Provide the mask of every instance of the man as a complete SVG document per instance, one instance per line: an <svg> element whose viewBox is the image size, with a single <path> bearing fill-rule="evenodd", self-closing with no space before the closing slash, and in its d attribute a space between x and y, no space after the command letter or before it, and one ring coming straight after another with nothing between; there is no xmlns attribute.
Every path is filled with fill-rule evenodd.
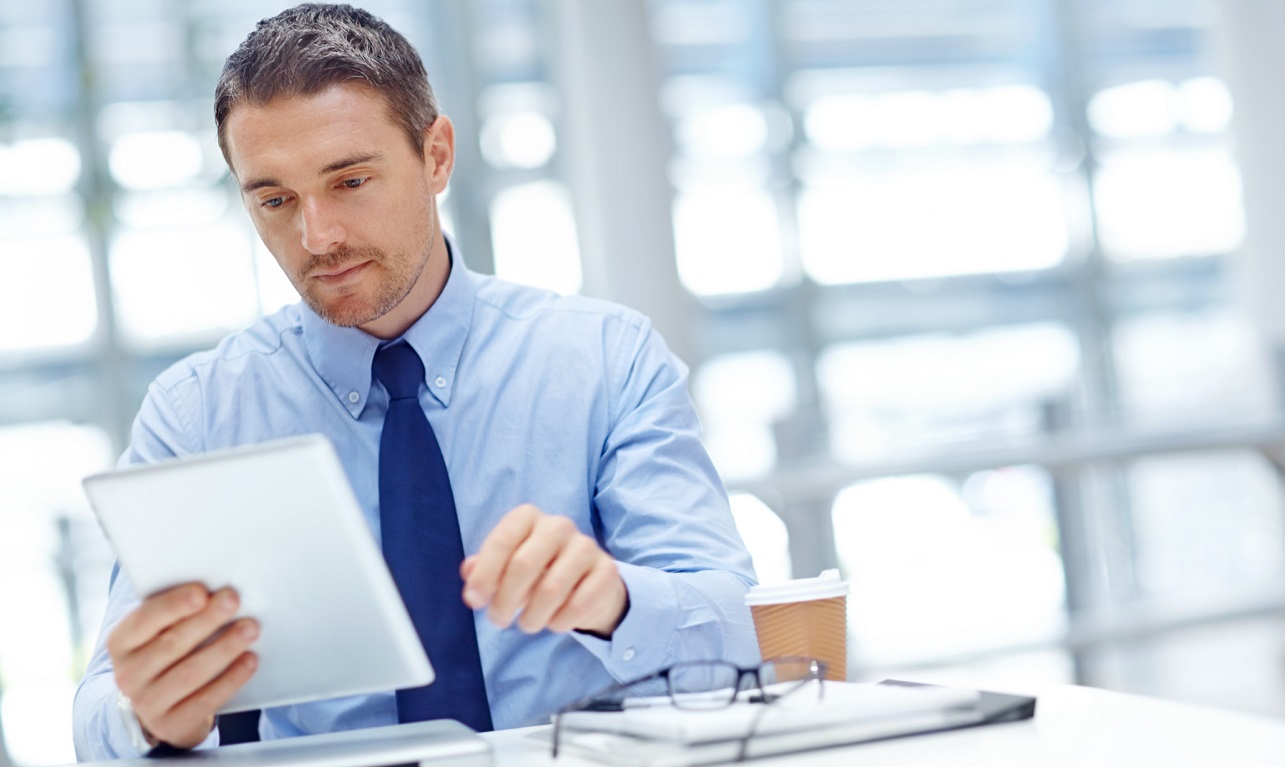
<svg viewBox="0 0 1285 767"><path fill-rule="evenodd" d="M221 147L257 232L304 299L165 371L149 388L122 464L136 464L315 431L333 440L440 677L429 687L265 710L260 733L269 738L450 716L482 730L539 723L564 704L598 688L685 659L723 658L749 664L758 656L743 597L754 576L717 477L701 445L683 368L642 316L623 307L520 287L468 272L441 232L436 203L452 172L454 137L450 119L438 114L420 58L402 36L362 10L308 3L261 22L225 64L216 93L216 122ZM255 672L253 617L206 642L237 610L236 594L191 584L141 599L116 571L101 637L75 702L75 740L80 758L132 756L162 743L185 749L217 743L214 712Z"/></svg>

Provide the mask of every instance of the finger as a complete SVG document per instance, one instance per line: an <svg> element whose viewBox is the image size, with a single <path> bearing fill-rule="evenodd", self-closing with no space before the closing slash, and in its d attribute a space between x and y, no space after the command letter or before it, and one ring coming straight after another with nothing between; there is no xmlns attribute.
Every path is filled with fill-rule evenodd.
<svg viewBox="0 0 1285 767"><path fill-rule="evenodd" d="M606 556L593 540L584 535L578 535L569 540L532 589L526 604L517 620L518 628L527 633L535 633L545 628L554 614L566 603L575 588L593 568L597 561Z"/></svg>
<svg viewBox="0 0 1285 767"><path fill-rule="evenodd" d="M197 613L206 607L210 593L200 584L191 583L174 587L146 598L139 607L125 616L113 630L108 640L109 653L114 659L129 653L150 641L158 634L176 623Z"/></svg>
<svg viewBox="0 0 1285 767"><path fill-rule="evenodd" d="M128 696L132 690L126 688L147 685L189 654L202 643L206 641L233 618L239 606L239 600L233 589L225 588L215 593L202 611L173 625L159 634L154 639L123 658L120 665L124 670L124 674L118 674L118 684L125 685L121 688ZM122 681L121 676L130 678Z"/></svg>
<svg viewBox="0 0 1285 767"><path fill-rule="evenodd" d="M476 559L476 555L466 557L461 564L460 571L461 578L466 581L467 581L475 565Z"/></svg>
<svg viewBox="0 0 1285 767"><path fill-rule="evenodd" d="M165 712L193 694L224 672L234 660L244 653L258 636L259 632L257 622L251 619L243 619L238 621L211 643L183 659L157 678L149 690L148 702L153 711Z"/></svg>
<svg viewBox="0 0 1285 767"><path fill-rule="evenodd" d="M168 714L164 726L185 742L181 743L161 736L166 743L185 748L192 748L202 742L209 733L216 713L252 677L258 666L258 658L253 652L245 652L236 658L225 670L206 685L175 705Z"/></svg>
<svg viewBox="0 0 1285 767"><path fill-rule="evenodd" d="M494 624L503 627L511 624L517 612L524 607L533 588L562 550L578 533L573 522L568 518L556 516L543 516L537 523L528 537L509 559L505 567L495 594L490 603L488 615Z"/></svg>
<svg viewBox="0 0 1285 767"><path fill-rule="evenodd" d="M572 595L548 622L548 629L557 632L566 632L598 622L597 612L614 603L614 592L623 586L615 562L607 556L599 561L573 590Z"/></svg>
<svg viewBox="0 0 1285 767"><path fill-rule="evenodd" d="M489 604L494 595L506 564L512 555L527 537L543 513L530 504L523 504L507 513L485 539L478 553L473 557L474 563L465 584L464 591L465 602L475 610Z"/></svg>

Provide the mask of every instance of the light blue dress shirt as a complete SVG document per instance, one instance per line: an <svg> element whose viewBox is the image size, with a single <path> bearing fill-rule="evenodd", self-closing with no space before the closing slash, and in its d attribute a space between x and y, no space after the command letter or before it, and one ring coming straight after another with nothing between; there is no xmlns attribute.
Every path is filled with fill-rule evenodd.
<svg viewBox="0 0 1285 767"><path fill-rule="evenodd" d="M752 623L742 599L755 578L749 557L733 523L724 489L699 439L699 425L687 389L687 371L641 314L613 304L541 291L469 272L457 258L435 305L404 335L425 363L426 379L419 398L441 446L450 473L466 553L475 553L502 515L523 502L571 519L616 559L629 593L630 608L610 641L575 632L526 635L516 628L497 629L478 611L475 618L487 693L497 729L544 723L560 706L603 687L685 659L719 658L750 665L759 659ZM323 433L335 444L375 537L379 541L378 448L387 397L370 370L379 340L360 330L329 325L304 305L295 303L174 366L152 382L121 464L137 464L306 433ZM74 737L79 758L101 759L136 755L116 705L118 694L104 640L110 629L140 602L125 576L114 577L100 638L74 703ZM260 722L262 737L273 738L396 723L395 697L392 692L269 709Z"/></svg>

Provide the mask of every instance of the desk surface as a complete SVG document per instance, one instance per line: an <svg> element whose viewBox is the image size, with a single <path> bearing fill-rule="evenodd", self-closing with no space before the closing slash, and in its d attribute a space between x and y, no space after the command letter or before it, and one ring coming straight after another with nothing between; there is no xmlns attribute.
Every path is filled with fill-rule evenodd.
<svg viewBox="0 0 1285 767"><path fill-rule="evenodd" d="M1227 765L1246 767L1285 765L1285 721L1181 704L1077 686L1057 686L1038 690L1037 714L1034 720L812 752L752 761L758 767L793 765L882 767L926 764L989 767L1044 765L1084 767L1164 765L1168 767ZM567 756L552 761L546 747L531 738L537 727L486 734L495 749L495 765L544 765L562 767L587 767L596 763Z"/></svg>

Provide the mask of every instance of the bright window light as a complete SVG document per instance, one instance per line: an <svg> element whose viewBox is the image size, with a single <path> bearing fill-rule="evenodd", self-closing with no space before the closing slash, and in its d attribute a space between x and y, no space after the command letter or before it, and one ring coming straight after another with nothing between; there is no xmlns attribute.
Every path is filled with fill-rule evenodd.
<svg viewBox="0 0 1285 767"><path fill-rule="evenodd" d="M1181 108L1181 120L1184 127L1192 132L1215 134L1226 130L1230 123L1233 115L1233 103L1231 95L1226 86L1220 79L1213 77L1191 78L1182 83L1179 89Z"/></svg>
<svg viewBox="0 0 1285 767"><path fill-rule="evenodd" d="M923 475L870 480L841 491L833 507L834 532L840 562L850 582L849 627L857 655L866 664L889 665L1012 642L1053 638L1064 625L1064 587L1060 559L1052 546L1047 523L1030 528L1035 533L1016 540L1001 534L1006 525L989 526L976 521L954 485L942 477ZM1047 508L1031 508L1022 513L1048 520Z"/></svg>
<svg viewBox="0 0 1285 767"><path fill-rule="evenodd" d="M1064 390L1074 379L1079 362L1078 345L1074 335L1063 325L1041 324L1021 327L1002 327L962 335L933 334L837 345L824 352L818 363L818 378L826 397L841 406L880 409L963 408L982 403L1051 395Z"/></svg>
<svg viewBox="0 0 1285 767"><path fill-rule="evenodd" d="M61 138L24 139L9 145L0 144L0 167L4 168L8 182L0 186L0 196L28 196L65 194L73 190L80 175L81 163L79 152L73 143Z"/></svg>
<svg viewBox="0 0 1285 767"><path fill-rule="evenodd" d="M775 201L763 188L708 187L679 193L674 205L675 246L680 280L687 289L698 296L706 296L761 291L776 287L782 278L783 264Z"/></svg>
<svg viewBox="0 0 1285 767"><path fill-rule="evenodd" d="M728 482L756 478L766 475L775 466L777 458L776 444L771 428L765 424L724 422L705 424L702 440L721 477Z"/></svg>
<svg viewBox="0 0 1285 767"><path fill-rule="evenodd" d="M1047 137L1052 128L1054 115L1052 105L1046 92L1034 86L1015 85L979 89L978 112L970 117L976 122L984 125L983 139L999 143L1017 143L1038 141ZM968 117L967 113L951 113L948 118Z"/></svg>
<svg viewBox="0 0 1285 767"><path fill-rule="evenodd" d="M494 167L532 169L542 167L548 163L556 150L557 140L553 124L546 115L537 112L525 111L512 114L497 115L486 120L481 132L480 141L484 157Z"/></svg>
<svg viewBox="0 0 1285 767"><path fill-rule="evenodd" d="M0 204L0 232L20 232L28 238L44 235L60 235L72 233L80 227L84 219L83 203L78 196L71 194L35 197L12 197Z"/></svg>
<svg viewBox="0 0 1285 767"><path fill-rule="evenodd" d="M1171 83L1157 79L1136 82L1104 89L1093 96L1088 104L1088 118L1093 129L1100 135L1115 138L1122 138L1167 135L1174 132L1178 124L1180 104L1177 91Z"/></svg>
<svg viewBox="0 0 1285 767"><path fill-rule="evenodd" d="M575 219L569 195L564 185L549 181L541 181L509 187L496 195L491 205L491 222L496 275L505 279L566 294L578 293L582 286L582 274Z"/></svg>
<svg viewBox="0 0 1285 767"><path fill-rule="evenodd" d="M789 360L782 354L772 351L758 351L717 356L707 361L698 369L692 388L703 421L710 423L743 422L761 424L770 424L791 412L795 406L796 396L794 370Z"/></svg>
<svg viewBox="0 0 1285 767"><path fill-rule="evenodd" d="M963 336L935 334L838 345L827 350L818 361L818 381L831 417L831 451L838 460L854 462L876 459L893 450L950 441L975 440L980 435L1026 433L1038 428L1042 402L1064 398L1074 381L1080 359L1075 336L1062 325L1042 324L980 331Z"/></svg>
<svg viewBox="0 0 1285 767"><path fill-rule="evenodd" d="M1241 244L1245 233L1239 172L1229 150L1221 148L1174 148L1129 150L1103 153L1095 184L1100 238L1107 255L1118 262L1231 252Z"/></svg>
<svg viewBox="0 0 1285 767"><path fill-rule="evenodd" d="M109 155L109 168L115 181L126 189L135 190L157 189L182 185L193 181L201 171L203 163L202 147L197 138L186 132L174 131L153 131L126 134L113 143Z"/></svg>
<svg viewBox="0 0 1285 767"><path fill-rule="evenodd" d="M25 767L40 767L73 763L77 760L70 734L72 726L71 714L76 688L75 682L62 678L37 684L8 686L0 698L0 717L3 721L6 749L15 764ZM32 619L31 614L25 614L24 624Z"/></svg>
<svg viewBox="0 0 1285 767"><path fill-rule="evenodd" d="M811 103L804 115L805 130L811 144L824 151L846 152L884 147L914 148L943 144L968 145L986 143L1027 143L1047 138L1054 117L1051 104L1044 90L1031 86L1013 85L984 88L953 89L941 92L909 91L870 95L851 94L822 96Z"/></svg>
<svg viewBox="0 0 1285 767"><path fill-rule="evenodd" d="M126 229L115 238L110 249L111 272L122 330L136 342L147 344L178 343L239 328L257 316L258 306L250 241L242 228L228 223L178 229Z"/></svg>
<svg viewBox="0 0 1285 767"><path fill-rule="evenodd" d="M0 517L0 579L13 571L49 568L57 545L56 518L64 513L91 518L81 483L86 475L111 468L114 458L110 441L101 429L62 422L43 422L0 428L0 505L5 511ZM11 628L18 635L24 634L17 622L0 622L0 630ZM7 680L26 679L19 668L8 671ZM57 671L64 674L65 668L60 666Z"/></svg>
<svg viewBox="0 0 1285 767"><path fill-rule="evenodd" d="M1195 595L1215 599L1246 586L1275 589L1285 574L1285 532L1282 528L1280 486L1274 467L1260 452L1247 449L1143 458L1130 466L1128 475L1138 579L1147 593L1174 601L1188 599Z"/></svg>
<svg viewBox="0 0 1285 767"><path fill-rule="evenodd" d="M768 125L763 111L749 104L731 104L696 112L680 120L676 128L676 137L679 147L688 154L705 157L741 157L753 155L763 150L768 140Z"/></svg>
<svg viewBox="0 0 1285 767"><path fill-rule="evenodd" d="M942 115L936 94L924 91L906 91L887 94L880 97L879 124L882 130L880 143L885 146L906 148L927 146L938 143L941 134L938 123Z"/></svg>
<svg viewBox="0 0 1285 767"><path fill-rule="evenodd" d="M881 133L879 104L874 97L853 95L823 97L816 100L807 108L804 118L805 133L811 144L821 150L839 152L860 150L878 145L881 140Z"/></svg>
<svg viewBox="0 0 1285 767"><path fill-rule="evenodd" d="M697 371L693 381L693 396L699 410L704 430L704 442L721 474L727 479L742 479L764 475L775 465L777 454L772 425L794 409L797 397L793 367L785 356L773 351L758 351L717 356L707 361Z"/></svg>
<svg viewBox="0 0 1285 767"><path fill-rule="evenodd" d="M0 697L0 714L9 755L17 765L54 765L74 761L71 738L71 703L76 683L73 678L88 646L72 647L69 608L66 592L55 566L59 547L58 520L64 516L95 530L81 485L84 476L111 468L114 456L109 438L100 429L56 422L0 428L0 570L0 610L23 619L0 621L0 675L4 680L4 695ZM82 616L86 631L92 635L102 612Z"/></svg>
<svg viewBox="0 0 1285 767"><path fill-rule="evenodd" d="M1114 325L1112 346L1117 371L1122 409L1133 418L1166 425L1178 421L1223 423L1230 409L1240 418L1272 417L1277 406L1277 392L1269 359L1262 352L1262 337L1246 316L1230 310L1153 314L1122 318Z"/></svg>
<svg viewBox="0 0 1285 767"><path fill-rule="evenodd" d="M89 249L82 236L69 234L29 239L0 239L0 250L6 254L7 279L12 286L22 286L6 292L5 300L0 302L0 350L29 350L49 346L73 345L89 341L97 327L97 307Z"/></svg>
<svg viewBox="0 0 1285 767"><path fill-rule="evenodd" d="M868 172L851 178L805 187L799 202L800 249L805 270L821 285L925 278L961 274L1039 270L1058 265L1067 251L1068 239L1058 178L1039 161L947 163Z"/></svg>
<svg viewBox="0 0 1285 767"><path fill-rule="evenodd" d="M135 228L168 227L210 224L224 215L228 208L228 195L222 187L170 189L160 191L137 192L120 194L116 199L116 213L122 223Z"/></svg>
<svg viewBox="0 0 1285 767"><path fill-rule="evenodd" d="M792 566L789 548L789 532L783 520L757 496L747 493L732 494L729 499L736 526L750 553L759 583L764 584L781 582L792 579Z"/></svg>
<svg viewBox="0 0 1285 767"><path fill-rule="evenodd" d="M258 289L259 311L265 315L273 313L285 306L299 301L300 296L268 249L256 235L254 247L254 271Z"/></svg>

